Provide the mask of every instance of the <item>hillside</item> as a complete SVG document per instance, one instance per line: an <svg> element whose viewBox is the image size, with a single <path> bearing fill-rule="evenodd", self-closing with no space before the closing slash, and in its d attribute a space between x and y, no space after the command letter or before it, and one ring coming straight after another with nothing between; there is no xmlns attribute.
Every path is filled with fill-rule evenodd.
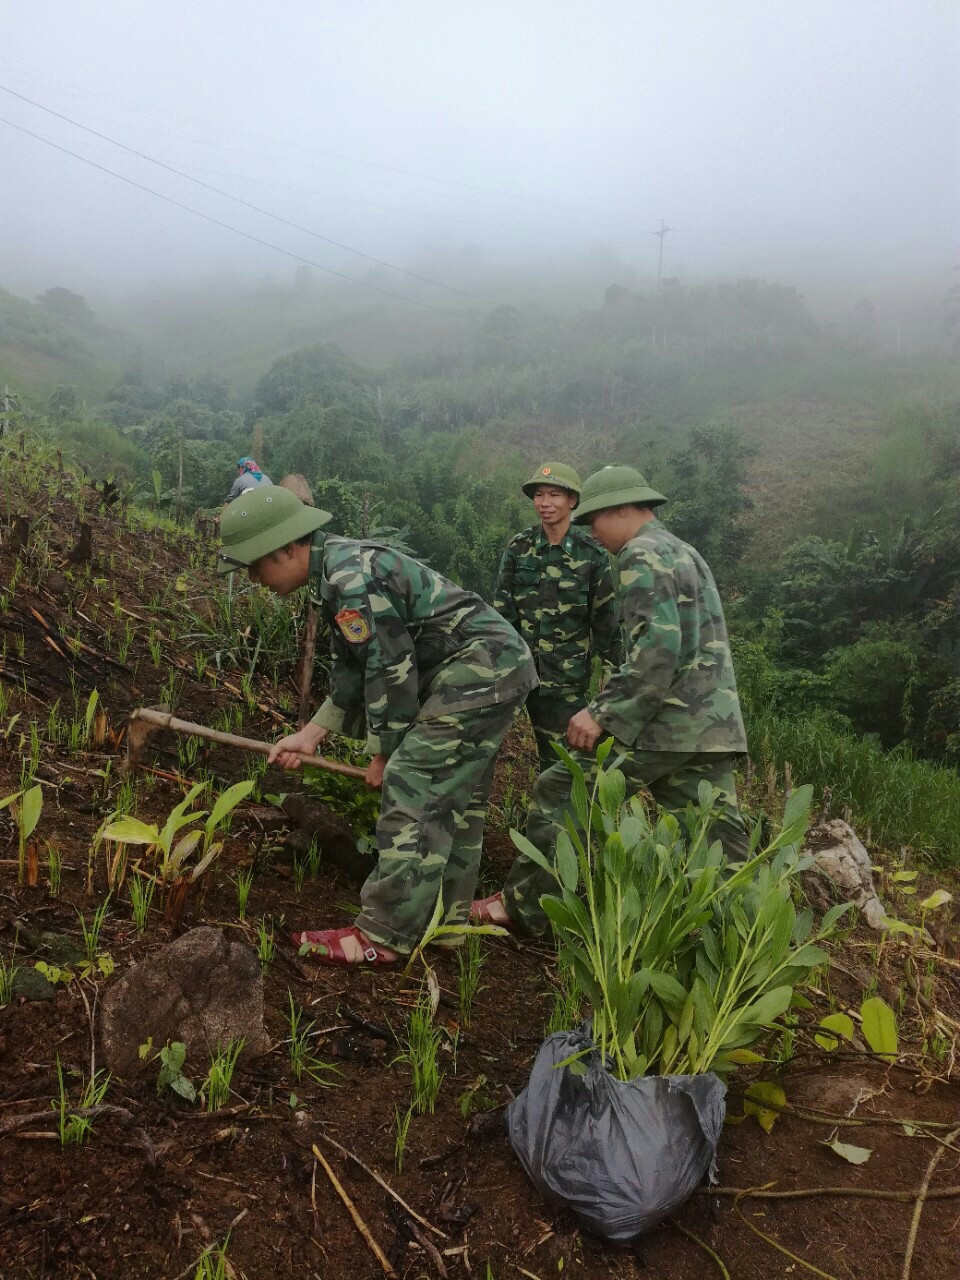
<svg viewBox="0 0 960 1280"><path fill-rule="evenodd" d="M123 774L126 717L133 706L165 702L184 717L271 739L292 717L296 629L286 608L254 593L231 594L211 574L212 544L124 503L107 506L76 474L60 473L52 451L4 442L0 698L0 796L38 785L44 801L18 886L18 838L10 807L0 813L6 856L0 863L0 973L21 970L0 1016L0 1251L9 1280L56 1273L113 1280L194 1274L204 1248L227 1240L229 1264L249 1280L304 1274L380 1275L313 1153L317 1143L398 1272L463 1278L570 1272L590 1280L655 1273L670 1280L700 1280L706 1243L741 1277L768 1276L776 1247L845 1277L883 1275L903 1249L915 1198L938 1141L956 1122L956 922L940 910L934 943L891 937L881 948L862 926L838 942L834 960L808 991L812 1007L767 1038L760 1063L732 1079L729 1112L737 1119L744 1090L755 1077L778 1080L792 1114L726 1128L720 1144L720 1189L701 1193L636 1251L604 1247L541 1202L502 1137L502 1106L523 1087L546 1022L575 1018L551 945L484 940L475 948L476 982L467 1004L464 967L448 954L438 957L440 1092L434 1113L412 1116L401 1143L396 1130L411 1101L406 1024L420 989L420 973L340 973L301 959L287 937L292 928L350 919L357 880L353 838L369 831L370 802L352 781L329 788L310 825L277 795L300 786L256 757L158 734L139 772ZM104 1057L98 1034L108 993L135 963L201 922L222 926L258 954L264 971L266 1053L242 1055L222 1110L205 1110L157 1084L157 1063L112 1077L86 1142L61 1148L51 1099L70 1110ZM197 780L214 789L200 804L244 776L256 787L236 812L218 861L183 897L162 880L136 922L134 883L148 886L151 862L97 837L105 819L119 813L159 823ZM827 1053L810 1034L818 1018L877 991L897 1007L901 1046L893 1064L854 1049ZM507 829L522 818L532 767L532 745L519 733L504 747L485 836L484 885L498 884L513 855ZM880 891L899 916L937 885L924 862L873 847L886 866ZM927 1208L912 1269L913 1280L944 1280L954 1264L950 1216ZM746 808L776 824L783 803L776 768L759 758L743 782ZM851 1165L825 1143L839 1135L870 1150L868 1165ZM754 1200L745 1213L733 1191L769 1185L800 1201ZM291 1009L307 1029L301 1075L291 1060ZM866 1191L881 1202L838 1215L834 1198ZM343 1149L373 1168L419 1217L413 1220ZM182 1071L200 1086L208 1063L192 1049ZM944 1171L930 1195L956 1195ZM905 973L916 994L899 998Z"/></svg>
<svg viewBox="0 0 960 1280"><path fill-rule="evenodd" d="M59 388L70 387L78 401L98 402L124 362L132 355L133 345L117 333L102 326L81 297L61 288L48 289L33 302L13 295L0 287L0 383L6 383L29 400L45 403L48 396Z"/></svg>

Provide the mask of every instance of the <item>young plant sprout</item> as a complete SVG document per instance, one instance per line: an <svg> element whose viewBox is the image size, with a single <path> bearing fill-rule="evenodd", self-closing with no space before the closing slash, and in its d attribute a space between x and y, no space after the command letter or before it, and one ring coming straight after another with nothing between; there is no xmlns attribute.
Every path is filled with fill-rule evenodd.
<svg viewBox="0 0 960 1280"><path fill-rule="evenodd" d="M18 883L23 885L26 879L27 851L28 843L36 828L41 814L43 801L42 789L39 784L29 788L0 799L0 809L12 805L17 826L18 842Z"/></svg>
<svg viewBox="0 0 960 1280"><path fill-rule="evenodd" d="M203 811L190 811L190 806L207 786L204 782L195 784L184 799L171 811L162 827L115 813L102 832L105 838L122 843L146 845L148 854L153 850L160 855L158 875L168 885L185 875L191 883L196 881L221 853L224 841L215 839L221 828L227 828L233 811L252 790L250 781L242 781L230 787L218 797L208 815ZM189 866L189 858L198 853L197 861ZM188 827L193 828L182 835L178 834Z"/></svg>
<svg viewBox="0 0 960 1280"><path fill-rule="evenodd" d="M208 1113L220 1110L229 1100L233 1075L239 1055L246 1041L242 1038L229 1040L226 1045L219 1045L211 1060L209 1072L201 1091Z"/></svg>
<svg viewBox="0 0 960 1280"><path fill-rule="evenodd" d="M244 869L239 869L232 879L237 895L239 920L242 922L246 920L246 914L249 897L254 877L254 869L252 865Z"/></svg>
<svg viewBox="0 0 960 1280"><path fill-rule="evenodd" d="M4 957L0 956L0 1007L9 1004L13 997L14 985L20 967L15 964L16 944L15 938L14 947L9 962Z"/></svg>
<svg viewBox="0 0 960 1280"><path fill-rule="evenodd" d="M160 1064L156 1085L158 1095L168 1088L188 1101L195 1102L197 1098L197 1091L191 1080L183 1072L186 1056L186 1044L181 1041L175 1041L162 1047L155 1056L155 1060L159 1060ZM149 1053L153 1043L149 1042L141 1047L140 1055L143 1060Z"/></svg>
<svg viewBox="0 0 960 1280"><path fill-rule="evenodd" d="M269 926L264 916L257 923L257 952L262 972L266 973L273 961L275 956L274 925L272 919Z"/></svg>
<svg viewBox="0 0 960 1280"><path fill-rule="evenodd" d="M156 881L151 877L135 872L131 876L128 886L134 923L138 934L142 935L145 931L150 908L156 888Z"/></svg>
<svg viewBox="0 0 960 1280"><path fill-rule="evenodd" d="M424 984L409 1017L405 1049L400 1059L410 1065L412 1076L411 1109L418 1114L433 1114L443 1077L439 1067L439 1052L444 1033L434 1022L429 992Z"/></svg>
<svg viewBox="0 0 960 1280"><path fill-rule="evenodd" d="M56 1065L59 1090L58 1097L51 1102L51 1107L57 1112L58 1134L62 1148L72 1145L83 1145L92 1131L92 1118L78 1113L84 1111L91 1110L101 1105L109 1087L111 1077L109 1073L98 1072L84 1083L77 1109L71 1110L61 1062L57 1054Z"/></svg>
<svg viewBox="0 0 960 1280"><path fill-rule="evenodd" d="M321 849L319 843L315 839L310 842L306 854L307 866L311 880L315 881L319 874L321 859Z"/></svg>
<svg viewBox="0 0 960 1280"><path fill-rule="evenodd" d="M583 991L579 986L573 969L567 966L558 966L557 983L555 988L551 1010L545 1029L545 1034L550 1035L560 1031L569 1031L577 1027L582 1020Z"/></svg>
<svg viewBox="0 0 960 1280"><path fill-rule="evenodd" d="M408 1134L413 1113L413 1106L407 1108L402 1114L399 1107L395 1107L395 1144L394 1151L396 1172L402 1174L403 1162L403 1157L406 1146Z"/></svg>
<svg viewBox="0 0 960 1280"><path fill-rule="evenodd" d="M469 1027L473 1002L476 995L480 988L480 976L484 961L484 956L480 939L472 934L468 934L464 944L457 952L460 1022L463 1027Z"/></svg>
<svg viewBox="0 0 960 1280"><path fill-rule="evenodd" d="M100 936L103 924L109 909L111 895L109 894L95 911L92 921L88 927L82 912L78 912L87 962L91 967L95 965L100 951Z"/></svg>
<svg viewBox="0 0 960 1280"><path fill-rule="evenodd" d="M199 1258L192 1280L229 1280L229 1277L238 1274L231 1267L228 1271L229 1265L227 1255L227 1240L222 1245L214 1244L207 1247Z"/></svg>
<svg viewBox="0 0 960 1280"><path fill-rule="evenodd" d="M317 1058L312 1052L310 1046L310 1039L315 1023L312 1021L304 1023L304 1011L296 1006L292 993L288 988L289 1018L290 1037L288 1042L291 1067L296 1081L300 1083L304 1075L318 1083L325 1084L331 1083L320 1078L320 1071L335 1071L331 1065Z"/></svg>

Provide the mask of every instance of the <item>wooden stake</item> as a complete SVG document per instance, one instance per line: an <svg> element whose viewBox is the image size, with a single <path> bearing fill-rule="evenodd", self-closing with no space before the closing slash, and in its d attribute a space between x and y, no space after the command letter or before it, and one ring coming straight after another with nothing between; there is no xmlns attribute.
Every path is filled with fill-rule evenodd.
<svg viewBox="0 0 960 1280"><path fill-rule="evenodd" d="M314 1143L311 1149L316 1159L324 1170L338 1195L347 1209L356 1227L380 1265L386 1276L396 1278L396 1273L369 1230L349 1196L342 1186L326 1159Z"/></svg>
<svg viewBox="0 0 960 1280"><path fill-rule="evenodd" d="M308 604L306 624L301 657L298 685L300 696L298 718L298 727L302 729L309 719L311 693L318 623L317 609L312 604Z"/></svg>

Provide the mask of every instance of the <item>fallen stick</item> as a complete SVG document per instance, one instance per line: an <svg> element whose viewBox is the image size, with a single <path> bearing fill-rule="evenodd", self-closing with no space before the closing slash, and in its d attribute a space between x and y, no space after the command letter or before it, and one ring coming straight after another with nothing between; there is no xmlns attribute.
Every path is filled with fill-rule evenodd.
<svg viewBox="0 0 960 1280"><path fill-rule="evenodd" d="M133 1123L134 1117L130 1111L125 1108L110 1104L102 1104L94 1107L70 1109L70 1115L91 1119L100 1116L113 1116L127 1124ZM50 1120L50 1108L45 1111L28 1113L0 1120L0 1138L11 1135L31 1124Z"/></svg>
<svg viewBox="0 0 960 1280"><path fill-rule="evenodd" d="M713 1195L725 1197L778 1200L804 1199L820 1196L857 1198L894 1201L904 1203L915 1203L917 1192L843 1186L827 1186L776 1191L766 1188L708 1187L698 1189L698 1194L709 1196ZM944 1199L960 1197L960 1185L927 1192L926 1199Z"/></svg>
<svg viewBox="0 0 960 1280"><path fill-rule="evenodd" d="M320 1164L338 1195L347 1209L356 1227L380 1265L386 1276L396 1278L396 1273L369 1230L349 1196L342 1186L329 1164L317 1146L313 1144L311 1149L316 1159Z"/></svg>
<svg viewBox="0 0 960 1280"><path fill-rule="evenodd" d="M64 645L72 651L74 657L80 661L84 661L79 655L78 650L88 654L100 661L112 666L132 677L133 673L129 667L108 655L97 650L74 637L69 637L57 628L51 626L41 614L31 606L28 610L40 624L44 632L44 638L63 658L67 657L58 646L56 641ZM84 662L88 667L93 664Z"/></svg>
<svg viewBox="0 0 960 1280"><path fill-rule="evenodd" d="M414 1220L440 1238L445 1240L449 1238L443 1231L437 1228L411 1208L386 1182L383 1178L367 1165L357 1156L324 1132L321 1136L345 1156L352 1160L366 1173Z"/></svg>
<svg viewBox="0 0 960 1280"><path fill-rule="evenodd" d="M405 1229L411 1234L415 1241L431 1258L441 1280L448 1280L448 1271L439 1251L429 1237L419 1230L415 1222L408 1219L404 1224Z"/></svg>
<svg viewBox="0 0 960 1280"><path fill-rule="evenodd" d="M741 1210L739 1203L743 1196L735 1198L733 1206L734 1212L743 1224L755 1235L781 1254L790 1259L794 1266L799 1266L824 1280L839 1280L832 1273L828 1273L789 1250L768 1234L747 1219Z"/></svg>
<svg viewBox="0 0 960 1280"><path fill-rule="evenodd" d="M389 1042L397 1039L388 1027L372 1022L356 1014L345 1005L337 1010L345 1020L354 1027L376 1038Z"/></svg>
<svg viewBox="0 0 960 1280"><path fill-rule="evenodd" d="M696 1243L713 1261L720 1272L724 1280L731 1280L730 1273L720 1257L708 1244L693 1232L672 1218L667 1220L676 1230Z"/></svg>
<svg viewBox="0 0 960 1280"><path fill-rule="evenodd" d="M862 1117L839 1116L828 1113L797 1108L787 1103L781 1104L765 1100L763 1106L769 1110L813 1122L836 1126L862 1127L872 1125L891 1125L899 1127L906 1125L919 1129L931 1129L951 1130L955 1128L954 1122L927 1121L916 1117L897 1117L870 1115ZM731 1092L729 1096L743 1101L745 1094Z"/></svg>
<svg viewBox="0 0 960 1280"><path fill-rule="evenodd" d="M924 1204L929 1194L929 1189L933 1174L948 1145L940 1145L931 1158L916 1196L916 1200L905 1250L901 1280L909 1280L920 1220ZM960 1134L960 1127L951 1132L947 1140L948 1144Z"/></svg>

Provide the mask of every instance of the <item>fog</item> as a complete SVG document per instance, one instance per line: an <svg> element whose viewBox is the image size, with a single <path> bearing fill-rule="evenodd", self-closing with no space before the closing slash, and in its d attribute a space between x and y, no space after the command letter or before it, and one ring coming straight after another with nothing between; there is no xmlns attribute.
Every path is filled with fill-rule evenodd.
<svg viewBox="0 0 960 1280"><path fill-rule="evenodd" d="M0 85L1 138L0 285L28 295L56 283L96 296L215 279L289 279L301 259L365 282L378 260L474 290L504 267L544 277L571 264L594 264L597 274L656 280L660 220L665 218L664 273L691 278L747 274L823 287L827 282L947 282L957 259L960 49L958 10L954 2L738 0L734 2L495 0L470 8L433 0L291 0L271 6L246 0L121 0L8 0L0 6ZM380 268L374 279L405 296L440 298L442 289ZM116 146L115 141L300 226L299 231ZM363 286L338 282L361 298Z"/></svg>

